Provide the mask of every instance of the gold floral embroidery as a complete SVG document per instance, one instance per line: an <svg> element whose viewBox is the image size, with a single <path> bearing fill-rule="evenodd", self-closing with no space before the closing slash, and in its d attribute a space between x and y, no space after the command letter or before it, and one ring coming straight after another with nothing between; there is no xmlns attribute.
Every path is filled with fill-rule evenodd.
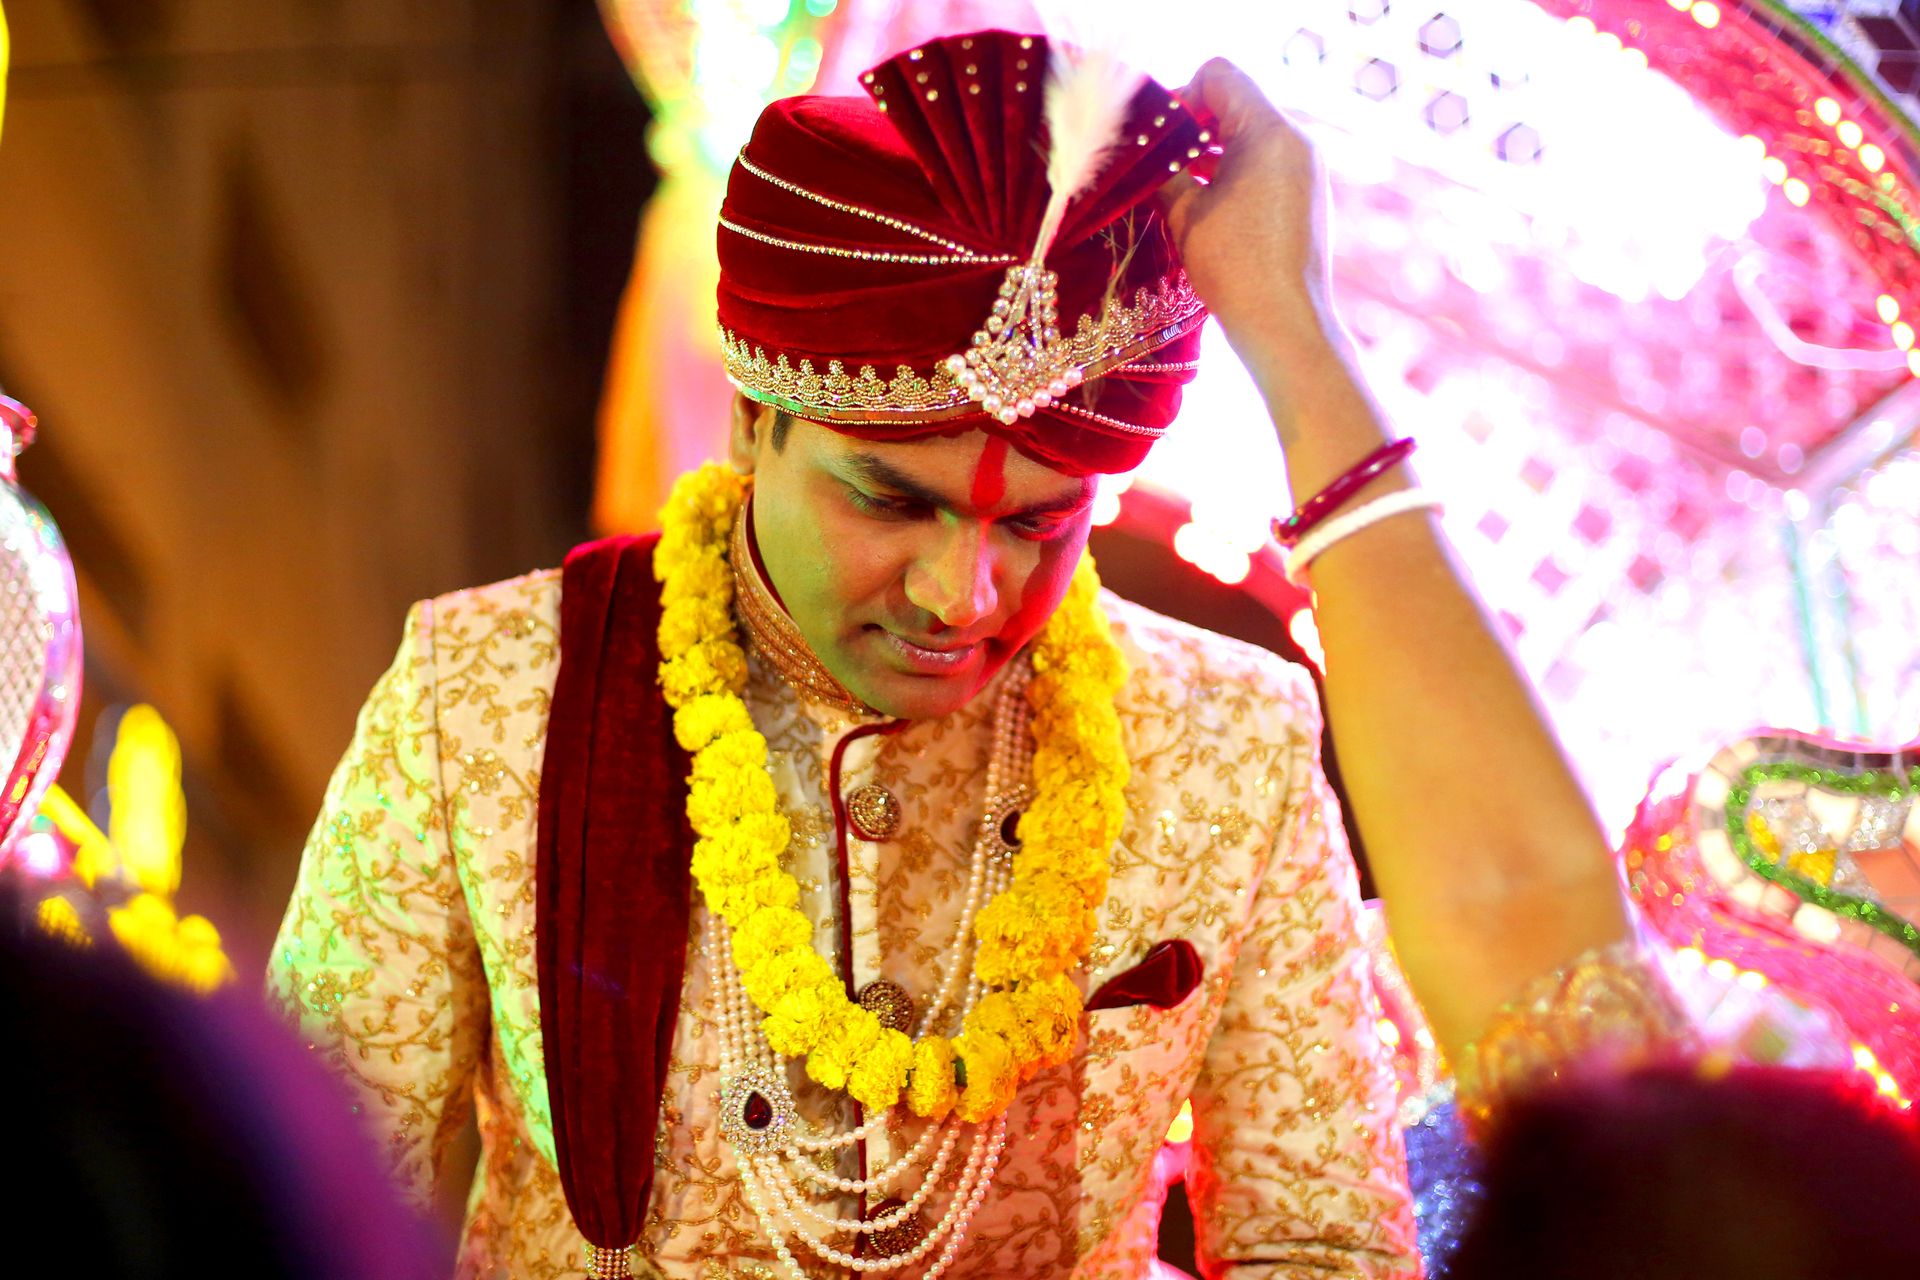
<svg viewBox="0 0 1920 1280"><path fill-rule="evenodd" d="M329 783L325 803L306 846L295 891L274 946L267 995L316 1051L355 1086L360 1111L384 1137L397 1180L415 1202L427 1203L445 1151L465 1118L468 1084L484 1043L484 984L473 952L472 933L455 868L445 852L444 812L438 782L439 742L433 713L430 606L412 611L398 656L377 685L360 717L353 741Z"/></svg>
<svg viewBox="0 0 1920 1280"><path fill-rule="evenodd" d="M508 769L492 749L485 749L478 752L467 752L460 757L462 768L460 788L468 792L492 795L508 777Z"/></svg>

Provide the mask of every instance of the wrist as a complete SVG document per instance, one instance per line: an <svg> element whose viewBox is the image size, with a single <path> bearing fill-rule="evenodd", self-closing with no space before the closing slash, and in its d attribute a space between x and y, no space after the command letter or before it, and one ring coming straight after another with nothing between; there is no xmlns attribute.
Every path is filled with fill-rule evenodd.
<svg viewBox="0 0 1920 1280"><path fill-rule="evenodd" d="M1304 283L1289 289L1263 289L1256 305L1222 308L1214 312L1230 345L1265 392L1270 384L1289 380L1299 372L1342 357L1346 342L1331 306Z"/></svg>
<svg viewBox="0 0 1920 1280"><path fill-rule="evenodd" d="M1309 494L1389 440L1382 415L1373 402L1357 370L1351 346L1337 329L1318 329L1312 332L1266 333L1251 353L1242 357L1268 411L1297 490L1304 484Z"/></svg>

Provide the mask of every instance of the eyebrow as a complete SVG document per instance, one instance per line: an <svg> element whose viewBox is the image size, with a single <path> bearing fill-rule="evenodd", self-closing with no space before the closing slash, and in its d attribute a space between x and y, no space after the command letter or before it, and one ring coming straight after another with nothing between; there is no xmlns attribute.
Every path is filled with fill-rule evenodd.
<svg viewBox="0 0 1920 1280"><path fill-rule="evenodd" d="M947 511L964 511L967 505L906 474L877 456L862 452L848 455L843 464L849 478L870 486L889 489L904 497ZM1074 491L1038 501L1015 511L1004 513L1000 519L1016 519L1037 516L1071 516L1092 503L1091 483L1084 478Z"/></svg>

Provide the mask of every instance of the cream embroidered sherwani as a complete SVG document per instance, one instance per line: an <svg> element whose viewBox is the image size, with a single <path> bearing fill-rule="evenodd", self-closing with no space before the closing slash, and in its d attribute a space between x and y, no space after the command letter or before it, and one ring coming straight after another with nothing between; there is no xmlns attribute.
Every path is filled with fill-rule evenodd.
<svg viewBox="0 0 1920 1280"><path fill-rule="evenodd" d="M1200 987L1171 1011L1143 1005L1091 1013L1075 1059L1028 1082L1011 1108L1008 1149L952 1276L1142 1277L1153 1254L1159 1197L1149 1193L1152 1161L1183 1099L1192 1096L1196 1125L1192 1197L1204 1267L1247 1277L1403 1277L1417 1274L1403 1160L1356 913L1355 875L1317 758L1318 709L1307 677L1267 653L1165 619L1108 595L1104 601L1132 671L1118 704L1134 774L1100 935L1080 979L1089 992L1166 939L1188 939L1206 966ZM559 573L547 572L426 602L411 611L399 657L374 690L324 801L274 953L269 988L319 1052L355 1081L407 1190L424 1200L472 1099L483 1149L460 1245L458 1274L531 1280L582 1274L582 1249L560 1192L542 1062L534 946L535 799L558 650ZM827 765L840 748L843 793L878 782L899 798L903 825L885 844L847 837L855 983L886 976L921 998L938 987L981 814L994 687L949 719L844 741L860 721L796 695L755 649L747 701L771 748L771 768L795 835L790 858L823 955L835 954L836 836ZM772 1275L770 1247L743 1195L716 1119L715 960L703 945L705 906L696 900L648 1221L635 1261L639 1272L685 1280ZM812 1120L845 1121L796 1068L798 1107ZM868 1144L875 1169L917 1136L912 1121ZM851 1214L851 1201L822 1198L821 1207Z"/></svg>

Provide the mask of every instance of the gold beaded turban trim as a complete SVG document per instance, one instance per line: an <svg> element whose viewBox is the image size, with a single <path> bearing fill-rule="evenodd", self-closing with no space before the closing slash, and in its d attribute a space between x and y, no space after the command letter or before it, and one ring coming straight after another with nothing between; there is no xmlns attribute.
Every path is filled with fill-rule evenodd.
<svg viewBox="0 0 1920 1280"><path fill-rule="evenodd" d="M936 422L987 413L944 361L923 374L904 363L883 380L874 364L864 364L851 374L841 359L829 360L823 373L806 357L795 363L722 327L720 337L729 382L750 397L811 421L892 425L903 421ZM1047 392L1057 410L1099 419L1103 416L1056 400L1074 386L1110 371L1150 373L1191 372L1198 362L1148 362L1138 359L1199 328L1208 314L1182 272L1177 272L1153 290L1138 289L1131 306L1111 301L1098 321L1084 314L1071 338L1063 338L1057 359L1064 367L1059 390ZM1113 424L1157 438L1166 428Z"/></svg>
<svg viewBox="0 0 1920 1280"><path fill-rule="evenodd" d="M909 438L974 420L1062 470L1128 470L1169 426L1193 370L1205 307L1189 283L1152 196L1168 178L1203 153L1209 135L1177 100L1147 79L1103 67L1111 112L1078 177L1062 178L1061 139L1071 132L1054 106L1076 74L1072 55L1050 50L1043 37L986 32L933 41L863 75L867 99L804 95L769 105L733 167L719 223L719 333L727 376L749 398L859 436Z"/></svg>

